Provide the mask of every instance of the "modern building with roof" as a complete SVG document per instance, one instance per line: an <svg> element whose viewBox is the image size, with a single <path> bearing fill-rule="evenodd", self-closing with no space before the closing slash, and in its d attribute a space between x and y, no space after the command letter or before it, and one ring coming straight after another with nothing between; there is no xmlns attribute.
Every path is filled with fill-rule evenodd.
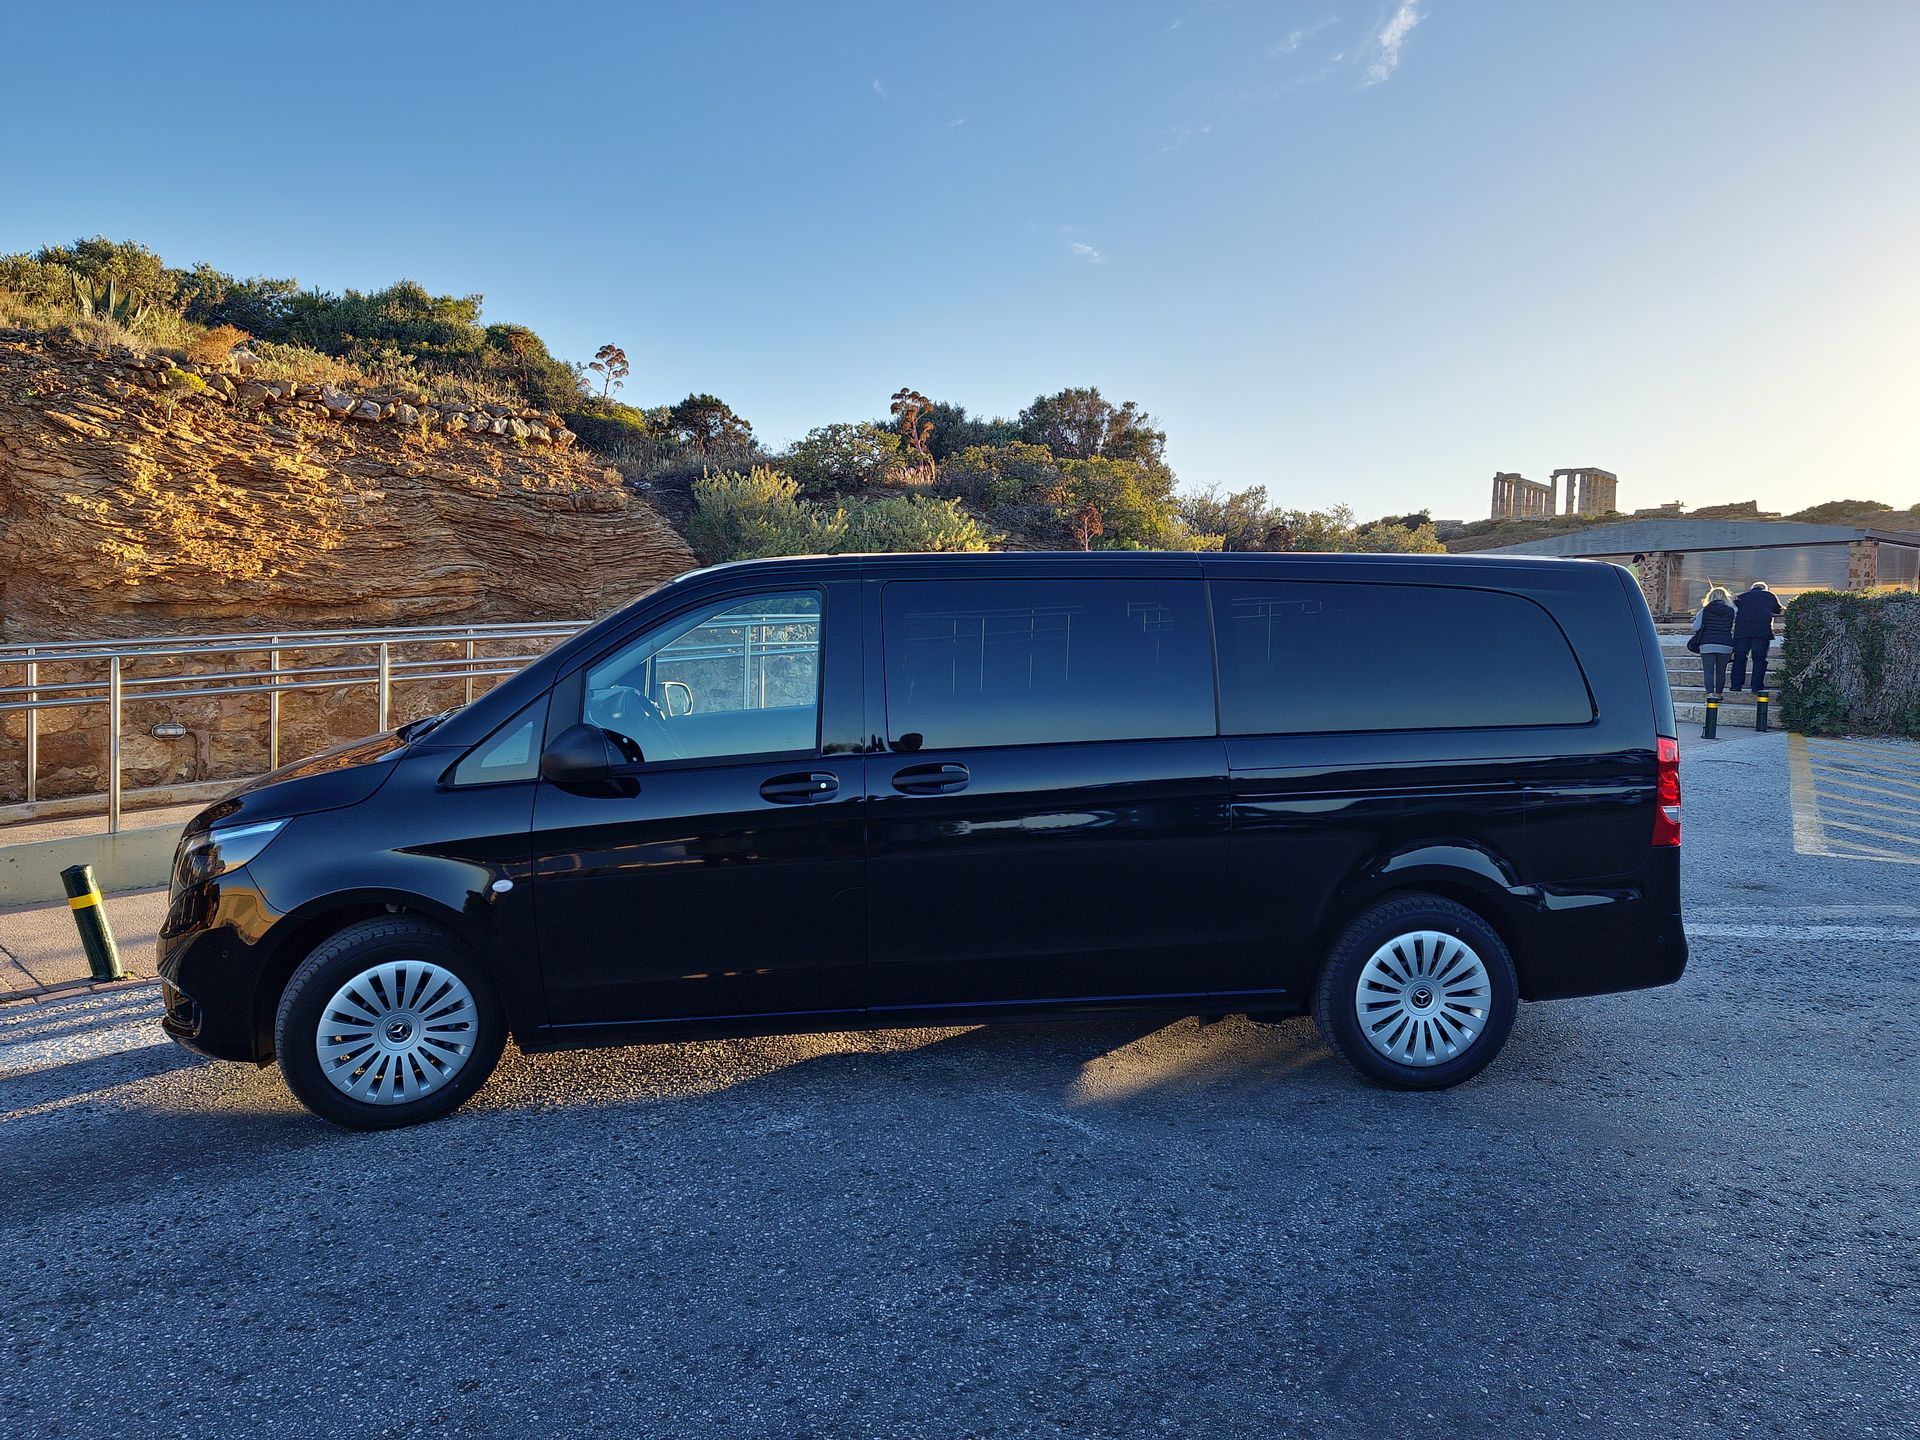
<svg viewBox="0 0 1920 1440"><path fill-rule="evenodd" d="M1786 598L1809 589L1862 590L1879 587L1920 588L1920 534L1837 525L1676 517L1641 519L1547 536L1479 553L1602 558L1634 568L1656 618L1674 618L1692 613L1713 584L1737 592L1758 579Z"/></svg>

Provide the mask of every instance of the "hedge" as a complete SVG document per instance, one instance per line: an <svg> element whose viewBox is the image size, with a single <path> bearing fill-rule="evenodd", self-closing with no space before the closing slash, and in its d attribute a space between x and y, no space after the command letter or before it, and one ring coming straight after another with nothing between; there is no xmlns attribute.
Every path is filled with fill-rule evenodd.
<svg viewBox="0 0 1920 1440"><path fill-rule="evenodd" d="M1791 600L1787 610L1780 698L1785 719L1794 730L1812 734L1920 736L1920 594L1909 592L1852 592L1809 591Z"/></svg>

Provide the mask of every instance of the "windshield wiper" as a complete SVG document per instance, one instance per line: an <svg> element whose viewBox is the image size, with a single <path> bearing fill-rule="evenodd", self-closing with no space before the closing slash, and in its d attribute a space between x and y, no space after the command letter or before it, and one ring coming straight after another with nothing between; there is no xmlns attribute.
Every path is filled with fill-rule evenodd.
<svg viewBox="0 0 1920 1440"><path fill-rule="evenodd" d="M454 707L406 724L398 728L395 733L401 741L411 741L428 733L452 715L459 707Z"/></svg>

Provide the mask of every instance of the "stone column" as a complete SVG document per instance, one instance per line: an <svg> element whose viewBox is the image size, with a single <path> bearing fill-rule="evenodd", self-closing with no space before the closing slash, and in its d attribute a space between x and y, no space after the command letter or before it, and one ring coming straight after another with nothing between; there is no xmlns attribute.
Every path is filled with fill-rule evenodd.
<svg viewBox="0 0 1920 1440"><path fill-rule="evenodd" d="M1679 556L1670 552L1652 552L1644 555L1639 567L1640 585L1649 608L1657 620L1677 610L1672 598L1673 586L1680 569Z"/></svg>
<svg viewBox="0 0 1920 1440"><path fill-rule="evenodd" d="M1860 591L1873 589L1879 585L1878 542L1870 538L1849 543L1847 585L1848 591Z"/></svg>

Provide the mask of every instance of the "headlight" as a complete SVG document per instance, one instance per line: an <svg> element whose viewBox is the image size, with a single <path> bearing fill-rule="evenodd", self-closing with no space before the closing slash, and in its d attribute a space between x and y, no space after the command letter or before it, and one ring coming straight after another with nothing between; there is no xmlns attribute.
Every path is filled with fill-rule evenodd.
<svg viewBox="0 0 1920 1440"><path fill-rule="evenodd" d="M284 819L229 827L217 827L183 846L176 863L176 890L199 884L244 865L257 858L288 821Z"/></svg>

